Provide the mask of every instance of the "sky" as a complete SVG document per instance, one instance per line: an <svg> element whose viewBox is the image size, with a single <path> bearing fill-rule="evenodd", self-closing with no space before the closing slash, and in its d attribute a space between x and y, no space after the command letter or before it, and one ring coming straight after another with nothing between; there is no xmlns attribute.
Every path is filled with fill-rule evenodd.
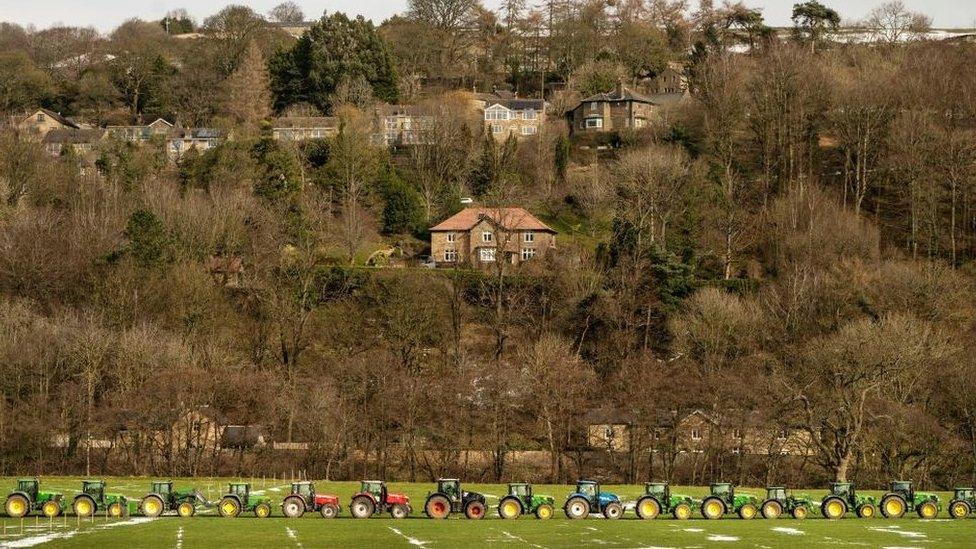
<svg viewBox="0 0 976 549"><path fill-rule="evenodd" d="M170 9L184 7L199 21L229 4L245 4L264 14L282 0L56 0L0 0L0 20L43 28L59 23L75 26L92 26L107 32L128 18L159 19ZM360 14L378 23L392 15L405 11L408 0L294 0L302 7L307 19L316 19L325 11L340 11L350 14ZM976 0L903 0L912 9L923 12L934 18L934 27L976 27ZM762 8L768 24L775 26L787 26L794 0L745 0L746 5ZM821 0L837 10L845 20L859 19L882 0ZM494 8L501 0L483 0L486 5ZM542 0L529 0L529 4L536 4Z"/></svg>

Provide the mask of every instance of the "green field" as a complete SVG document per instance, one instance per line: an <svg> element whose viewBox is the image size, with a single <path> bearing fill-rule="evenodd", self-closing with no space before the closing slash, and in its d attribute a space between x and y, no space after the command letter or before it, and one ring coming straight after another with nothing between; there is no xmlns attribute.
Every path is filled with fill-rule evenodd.
<svg viewBox="0 0 976 549"><path fill-rule="evenodd" d="M99 546L187 548L220 546L308 548L319 547L465 547L475 545L498 545L504 547L569 547L573 546L631 548L679 547L696 548L742 545L760 548L832 545L858 547L918 548L976 545L976 520L857 519L830 522L816 517L801 521L789 519L744 521L736 519L675 521L665 517L654 521L638 521L630 508L618 522L595 517L581 521L566 520L560 509L552 521L540 521L526 516L513 522L494 518L493 505L505 491L504 485L466 484L465 489L483 492L493 512L483 521L456 519L437 521L424 519L421 510L430 483L390 483L390 490L408 493L415 511L410 519L396 521L385 517L366 520L351 520L346 506L337 520L326 520L313 513L301 519L283 519L279 507L274 507L273 518L261 520L246 515L235 519L220 519L211 508L188 520L168 516L153 520L136 517L114 520L101 517L83 522L70 515L52 520L32 517L22 520L1 518L0 547L82 547ZM108 478L109 490L138 499L147 491L150 478ZM176 488L196 486L212 501L218 499L226 479L176 479ZM62 491L69 500L80 488L80 478L44 477L41 488ZM254 488L277 502L289 491L286 481L254 478ZM317 492L337 494L345 507L359 484L344 482L318 482ZM559 506L573 487L536 485L536 492L554 496ZM637 486L607 486L603 489L616 492L626 502L634 501L642 489ZM703 488L678 487L674 491L699 496L706 492ZM12 488L16 479L0 478L4 494ZM819 500L823 490L798 491ZM742 488L738 491L761 495L762 490ZM944 502L950 494L939 493Z"/></svg>

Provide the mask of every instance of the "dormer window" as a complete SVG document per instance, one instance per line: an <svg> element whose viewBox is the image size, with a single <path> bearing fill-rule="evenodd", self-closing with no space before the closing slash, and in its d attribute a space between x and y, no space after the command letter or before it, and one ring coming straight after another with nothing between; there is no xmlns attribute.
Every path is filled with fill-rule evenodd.
<svg viewBox="0 0 976 549"><path fill-rule="evenodd" d="M493 241L493 234L492 232L484 231L486 232L482 232L482 242L485 243L492 243Z"/></svg>

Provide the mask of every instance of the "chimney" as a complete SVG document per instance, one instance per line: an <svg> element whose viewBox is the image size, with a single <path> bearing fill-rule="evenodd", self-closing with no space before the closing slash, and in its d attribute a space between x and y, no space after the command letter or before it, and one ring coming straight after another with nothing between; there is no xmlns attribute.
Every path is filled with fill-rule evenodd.
<svg viewBox="0 0 976 549"><path fill-rule="evenodd" d="M618 82L616 86L614 91L616 96L619 97L623 97L623 95L624 85L623 80L618 80Z"/></svg>

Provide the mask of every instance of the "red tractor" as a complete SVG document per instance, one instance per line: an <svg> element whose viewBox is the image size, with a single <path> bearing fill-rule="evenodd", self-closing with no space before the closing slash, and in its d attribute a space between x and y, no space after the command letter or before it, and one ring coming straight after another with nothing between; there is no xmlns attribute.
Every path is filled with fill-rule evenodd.
<svg viewBox="0 0 976 549"><path fill-rule="evenodd" d="M384 481L367 480L362 482L360 491L353 496L350 505L350 512L354 518L368 518L377 513L389 512L394 519L401 519L406 517L412 512L409 497L403 494L388 492L387 487Z"/></svg>
<svg viewBox="0 0 976 549"><path fill-rule="evenodd" d="M310 482L294 482L292 485L291 494L284 498L282 505L282 512L285 517L294 518L302 517L308 511L319 512L323 518L334 518L339 513L340 507L338 496L321 494L316 493L314 484Z"/></svg>

